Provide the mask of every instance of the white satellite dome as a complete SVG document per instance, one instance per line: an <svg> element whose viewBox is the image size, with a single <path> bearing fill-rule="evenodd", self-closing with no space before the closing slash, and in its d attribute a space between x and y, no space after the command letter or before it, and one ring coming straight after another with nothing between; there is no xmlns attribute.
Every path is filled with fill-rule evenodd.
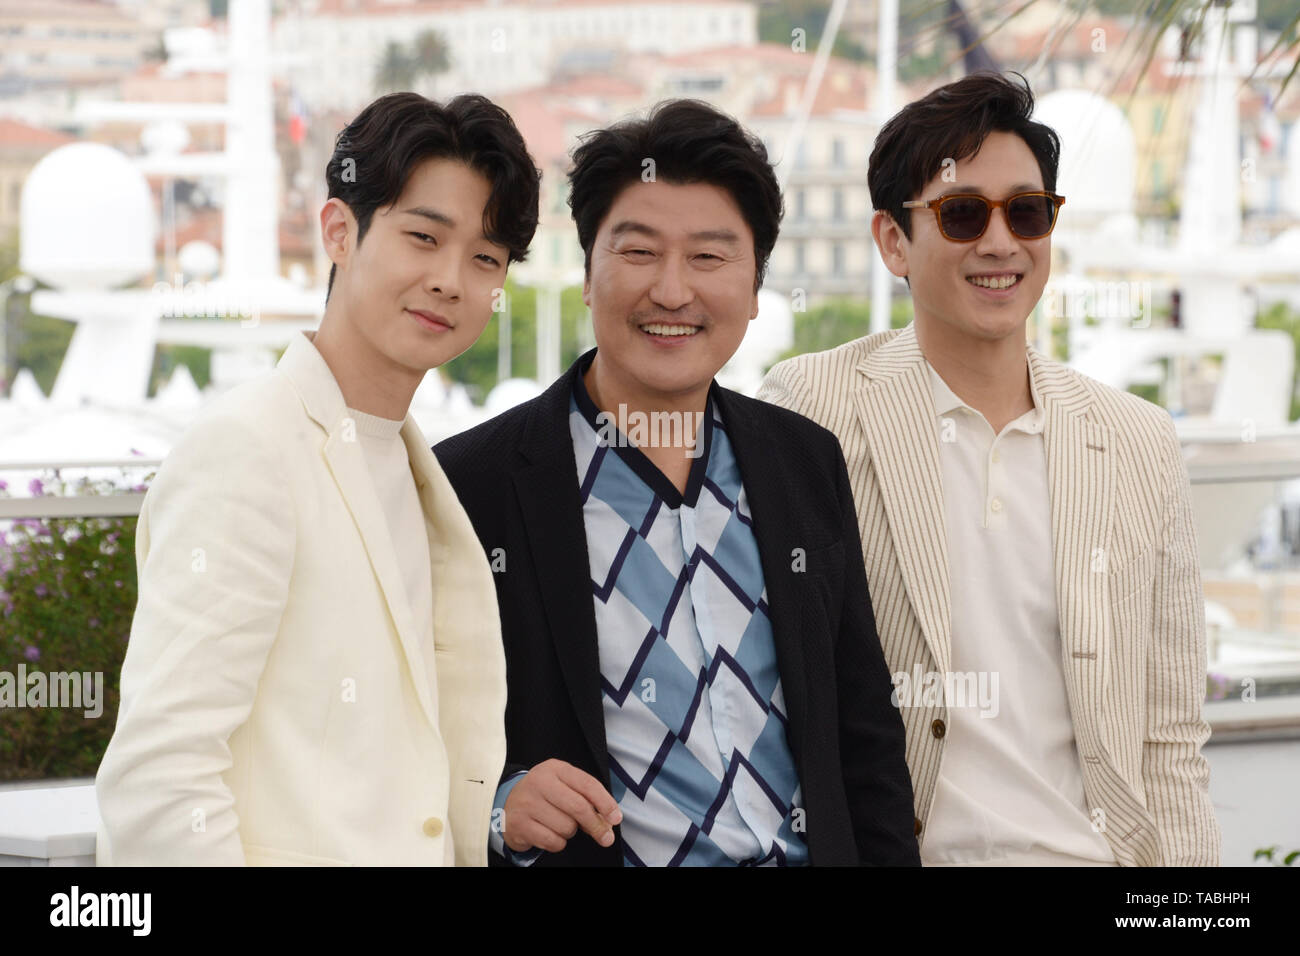
<svg viewBox="0 0 1300 956"><path fill-rule="evenodd" d="M1061 155L1056 191L1068 199L1061 216L1093 218L1133 212L1136 187L1136 143L1130 124L1120 109L1103 97L1089 91L1068 89L1048 93L1037 100L1033 119L1051 127L1061 139Z"/></svg>
<svg viewBox="0 0 1300 956"><path fill-rule="evenodd" d="M739 351L752 352L766 358L788 350L793 343L794 321L790 295L763 287L758 293L759 313L748 325Z"/></svg>
<svg viewBox="0 0 1300 956"><path fill-rule="evenodd" d="M104 290L128 284L151 272L154 266L155 216L151 194L144 176L123 153L102 144L75 143L56 148L40 160L27 176L21 196L21 270L56 288Z"/></svg>
<svg viewBox="0 0 1300 956"><path fill-rule="evenodd" d="M186 243L178 251L177 264L186 276L201 280L211 279L219 271L221 259L219 251L210 243L204 240L196 239Z"/></svg>

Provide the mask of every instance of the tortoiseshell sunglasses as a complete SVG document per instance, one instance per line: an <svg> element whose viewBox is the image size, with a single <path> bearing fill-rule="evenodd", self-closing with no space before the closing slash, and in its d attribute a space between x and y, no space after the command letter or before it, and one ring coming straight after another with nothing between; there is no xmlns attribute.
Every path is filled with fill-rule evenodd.
<svg viewBox="0 0 1300 956"><path fill-rule="evenodd" d="M1041 239L1050 234L1054 228L1059 208L1065 201L1065 197L1046 191L1031 191L1016 194L1004 200L990 200L980 194L955 194L928 201L907 201L902 204L904 208L929 208L935 212L940 230L944 237L954 242L969 242L980 238L986 231L994 208L1002 207L1010 230L1017 237L1026 240Z"/></svg>

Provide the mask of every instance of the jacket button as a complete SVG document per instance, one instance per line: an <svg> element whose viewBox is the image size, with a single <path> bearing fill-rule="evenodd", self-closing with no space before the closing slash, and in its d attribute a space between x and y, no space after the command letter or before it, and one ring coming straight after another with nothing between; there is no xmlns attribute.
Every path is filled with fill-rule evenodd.
<svg viewBox="0 0 1300 956"><path fill-rule="evenodd" d="M443 829L443 823L439 818L431 817L424 821L423 826L423 831L428 837L436 838L442 835Z"/></svg>
<svg viewBox="0 0 1300 956"><path fill-rule="evenodd" d="M922 821L918 818L914 818L914 835L919 837L922 831L923 827Z"/></svg>
<svg viewBox="0 0 1300 956"><path fill-rule="evenodd" d="M946 732L946 728L943 720L939 719L935 719L932 723L931 727L932 733L935 738L943 738Z"/></svg>

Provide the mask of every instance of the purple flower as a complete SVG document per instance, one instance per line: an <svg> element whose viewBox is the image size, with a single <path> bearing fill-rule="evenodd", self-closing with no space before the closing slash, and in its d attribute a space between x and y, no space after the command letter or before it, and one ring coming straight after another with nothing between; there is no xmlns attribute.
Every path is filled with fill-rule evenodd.
<svg viewBox="0 0 1300 956"><path fill-rule="evenodd" d="M46 586L43 584L37 584L35 588L35 593L37 597L45 597L48 592Z"/></svg>
<svg viewBox="0 0 1300 956"><path fill-rule="evenodd" d="M39 661L40 657L40 651L37 647L29 645L25 650L24 655L27 660L33 662Z"/></svg>
<svg viewBox="0 0 1300 956"><path fill-rule="evenodd" d="M33 478L29 484L29 490L32 496L40 496L44 494L44 485L40 478Z"/></svg>
<svg viewBox="0 0 1300 956"><path fill-rule="evenodd" d="M100 622L98 618L93 617L89 619L88 624L91 628L96 628L100 626Z"/></svg>
<svg viewBox="0 0 1300 956"><path fill-rule="evenodd" d="M7 481L0 479L0 491L8 490L8 485Z"/></svg>

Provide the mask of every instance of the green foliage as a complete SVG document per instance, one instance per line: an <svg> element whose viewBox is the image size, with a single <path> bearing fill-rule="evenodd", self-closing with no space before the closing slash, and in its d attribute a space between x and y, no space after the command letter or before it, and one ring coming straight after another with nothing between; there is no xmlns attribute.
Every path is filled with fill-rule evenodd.
<svg viewBox="0 0 1300 956"><path fill-rule="evenodd" d="M1294 0L1258 0L1257 5L1258 24L1263 29L1271 31L1282 31L1289 26L1289 31L1284 34L1284 40L1294 44L1300 34L1296 18L1298 13Z"/></svg>
<svg viewBox="0 0 1300 956"><path fill-rule="evenodd" d="M761 5L758 14L758 30L760 42L779 44L789 46L793 41L793 32L797 27L804 31L805 51L811 54L815 51L828 17L831 5L830 0L784 0L779 3ZM833 55L859 61L865 61L869 58L866 51L845 34L841 26L832 49Z"/></svg>
<svg viewBox="0 0 1300 956"><path fill-rule="evenodd" d="M779 361L806 353L823 351L834 348L844 343L870 334L871 303L867 300L844 298L833 298L806 311L794 313L794 341L792 347L775 360ZM891 329L903 328L913 320L913 307L910 295L893 299L891 306Z"/></svg>
<svg viewBox="0 0 1300 956"><path fill-rule="evenodd" d="M1264 859L1274 866L1283 866L1290 867L1300 860L1300 850L1291 851L1279 859L1274 855L1281 852L1280 846L1275 845L1270 847L1256 850L1253 858L1255 862Z"/></svg>
<svg viewBox="0 0 1300 956"><path fill-rule="evenodd" d="M1260 329L1275 329L1285 331L1292 337L1295 350L1294 378L1291 398L1290 421L1300 420L1300 312L1291 311L1284 302L1278 302L1259 314L1256 321L1256 327Z"/></svg>
<svg viewBox="0 0 1300 956"><path fill-rule="evenodd" d="M75 323L69 321L28 313L20 313L10 322L7 354L8 364L6 379L11 382L18 369L25 367L31 370L47 397L51 392L64 357L75 330Z"/></svg>
<svg viewBox="0 0 1300 956"><path fill-rule="evenodd" d="M506 304L509 315L511 352L511 377L535 379L537 374L537 294L534 288L517 285L508 279L506 286ZM451 362L441 367L441 371L453 381L465 385L472 399L480 403L497 383L500 325L504 320L502 313L495 313L482 335L472 347ZM583 350L581 346L590 325L588 310L583 301L580 287L563 289L561 296L561 369L567 368Z"/></svg>
<svg viewBox="0 0 1300 956"><path fill-rule="evenodd" d="M94 776L115 727L119 696L118 682L136 600L134 553L136 518L81 518L63 519L19 519L0 535L0 669L16 676L19 663L26 666L29 678L33 671L102 674L101 714L86 718L86 707L0 708L0 780L49 779ZM74 485L60 481L32 488L45 493L57 484L61 494L103 494L113 491L111 482L82 480Z"/></svg>
<svg viewBox="0 0 1300 956"><path fill-rule="evenodd" d="M177 366L184 365L188 367L197 387L201 390L210 383L211 350L196 346L160 345L156 348L153 366L150 375L149 394L153 395L169 381Z"/></svg>
<svg viewBox="0 0 1300 956"><path fill-rule="evenodd" d="M0 379L10 384L20 368L30 368L46 396L50 394L60 366L75 329L75 324L65 320L32 314L30 310L30 293L16 293L11 291L4 303L4 315L0 317L0 335L4 336L4 367L0 369ZM15 229L7 240L0 244L0 282L5 282L19 275L19 235Z"/></svg>
<svg viewBox="0 0 1300 956"><path fill-rule="evenodd" d="M429 74L444 73L451 66L446 44L440 34L433 30L424 30L416 36L412 44L412 54L420 69Z"/></svg>
<svg viewBox="0 0 1300 956"><path fill-rule="evenodd" d="M1151 383L1134 383L1127 386L1127 391L1132 394L1136 395L1153 404L1162 405L1160 398L1160 388L1159 384Z"/></svg>
<svg viewBox="0 0 1300 956"><path fill-rule="evenodd" d="M445 72L451 65L445 41L435 30L425 30L415 36L408 47L391 40L386 46L375 76L375 90L377 94L412 89L420 79Z"/></svg>

